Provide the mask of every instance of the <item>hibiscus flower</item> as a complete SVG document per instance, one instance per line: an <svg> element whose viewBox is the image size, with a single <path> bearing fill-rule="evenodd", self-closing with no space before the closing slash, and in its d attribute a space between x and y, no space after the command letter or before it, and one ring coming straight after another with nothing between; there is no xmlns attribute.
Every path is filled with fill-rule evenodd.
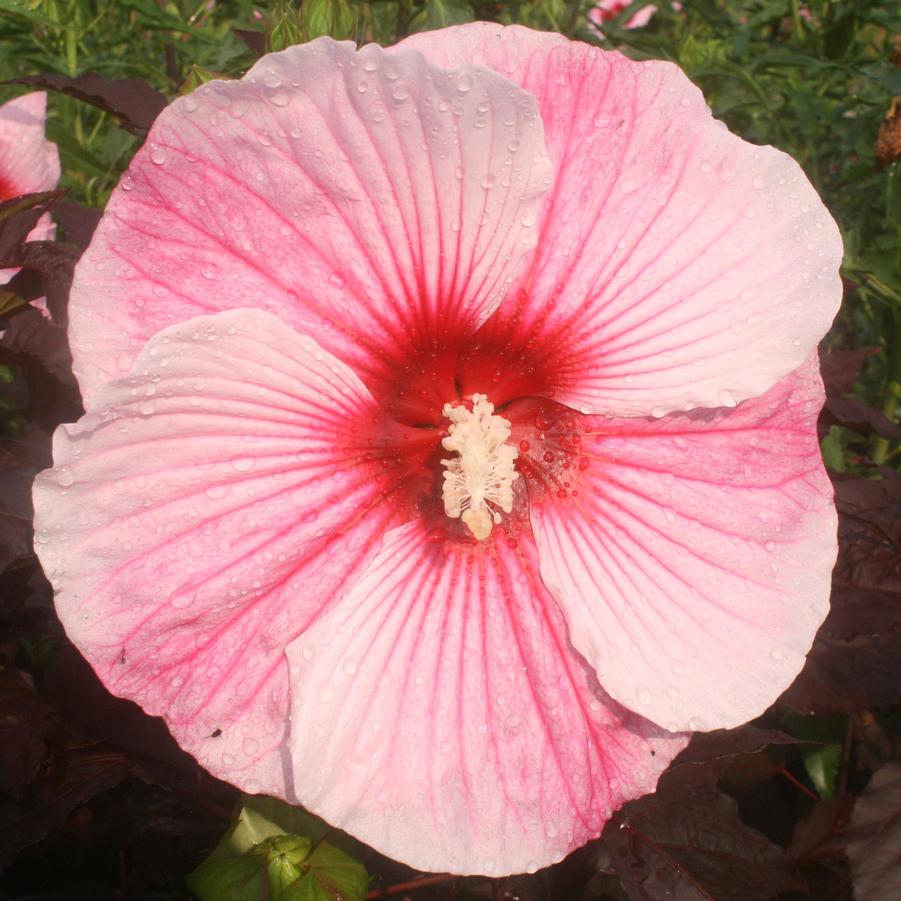
<svg viewBox="0 0 901 901"><path fill-rule="evenodd" d="M587 19L600 31L604 22L614 19L627 9L630 5L629 0L602 0L587 12ZM626 21L623 27L627 29L641 28L647 25L656 11L657 7L653 3L640 8ZM676 9L676 3L672 7ZM681 5L677 8L681 9Z"/></svg>
<svg viewBox="0 0 901 901"><path fill-rule="evenodd" d="M56 187L60 174L57 146L45 139L46 93L34 92L17 98L0 106L0 202L22 195L52 190ZM28 236L28 240L51 240L55 230L49 215L44 215ZM0 269L0 284L6 284L16 273L18 269Z"/></svg>
<svg viewBox="0 0 901 901"><path fill-rule="evenodd" d="M700 93L673 64L637 62L550 34L479 24L418 35L386 50L323 39L262 58L241 81L209 83L164 110L114 195L73 282L70 337L88 414L56 435L53 468L38 479L36 544L67 632L111 690L164 717L177 740L214 774L243 788L300 803L390 855L419 868L495 875L539 868L597 834L620 803L648 791L693 730L736 725L762 712L793 679L827 610L836 521L813 427L822 399L814 349L838 307L840 240L835 226L798 166L779 150L745 144L713 120Z"/></svg>

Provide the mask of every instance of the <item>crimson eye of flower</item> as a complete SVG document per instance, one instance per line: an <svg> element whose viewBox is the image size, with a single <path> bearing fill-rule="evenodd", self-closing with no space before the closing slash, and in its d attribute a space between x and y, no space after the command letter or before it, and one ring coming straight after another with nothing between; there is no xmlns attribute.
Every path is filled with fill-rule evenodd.
<svg viewBox="0 0 901 901"><path fill-rule="evenodd" d="M633 61L549 34L478 24L417 35L388 50L319 40L262 58L241 81L209 83L164 110L118 188L76 273L70 306L71 342L87 415L55 436L54 467L36 480L36 545L68 633L110 689L164 718L178 741L216 776L305 806L392 856L421 869L498 875L543 867L597 834L620 803L648 791L693 730L732 727L762 712L793 679L827 610L836 521L814 427L822 399L815 349L838 307L841 246L836 227L796 163L775 149L746 144L713 120L700 94L673 64Z"/></svg>

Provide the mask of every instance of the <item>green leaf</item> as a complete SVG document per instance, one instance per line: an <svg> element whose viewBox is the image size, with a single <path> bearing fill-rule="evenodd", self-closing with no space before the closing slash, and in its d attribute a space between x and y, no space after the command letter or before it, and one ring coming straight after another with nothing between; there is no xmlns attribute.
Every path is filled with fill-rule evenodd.
<svg viewBox="0 0 901 901"><path fill-rule="evenodd" d="M269 888L273 898L277 899L282 898L288 889L301 875L301 866L309 857L312 843L308 837L292 835L280 835L265 840L249 852L249 856L260 857L265 861L268 872Z"/></svg>
<svg viewBox="0 0 901 901"><path fill-rule="evenodd" d="M313 844L320 841L330 831L330 827L323 821L299 807L293 807L278 799L266 796L245 796L243 806L237 822L219 845L226 845L228 852L235 854L243 854L266 839L287 834L307 836Z"/></svg>
<svg viewBox="0 0 901 901"><path fill-rule="evenodd" d="M44 15L19 0L0 0L0 10L8 14L20 16L34 23L50 27L65 29L76 27L73 25L68 26L61 24L53 18Z"/></svg>
<svg viewBox="0 0 901 901"><path fill-rule="evenodd" d="M825 464L829 468L837 472L844 472L846 468L844 454L844 450L841 441L841 429L834 425L830 427L828 434L823 439L821 443L821 450Z"/></svg>
<svg viewBox="0 0 901 901"><path fill-rule="evenodd" d="M368 876L364 867L345 852L321 840L331 830L326 823L302 809L267 796L247 796L235 823L207 859L188 878L188 885L202 901L268 901L362 901L368 886Z"/></svg>
<svg viewBox="0 0 901 901"><path fill-rule="evenodd" d="M325 842L319 844L304 864L309 870L280 897L280 901L362 901L368 888L368 876L364 867L342 851Z"/></svg>
<svg viewBox="0 0 901 901"><path fill-rule="evenodd" d="M835 793L835 787L842 751L842 745L837 743L830 743L819 747L809 748L801 748L806 771L815 789L822 799L827 800L833 797Z"/></svg>
<svg viewBox="0 0 901 901"><path fill-rule="evenodd" d="M188 887L202 901L263 901L269 897L268 880L265 861L258 858L248 857L239 857L224 859L210 857L192 872L186 879Z"/></svg>
<svg viewBox="0 0 901 901"><path fill-rule="evenodd" d="M0 287L0 316L4 316L25 305L26 301L15 293L4 288ZM0 376L0 381L3 381L2 376Z"/></svg>
<svg viewBox="0 0 901 901"><path fill-rule="evenodd" d="M302 7L304 39L311 40L324 35L331 36L337 40L346 39L354 35L356 17L354 12L345 0L306 0Z"/></svg>
<svg viewBox="0 0 901 901"><path fill-rule="evenodd" d="M414 17L411 23L411 31L422 31L443 28L455 24L459 24L474 21L475 15L471 6L461 0L426 0L423 10Z"/></svg>
<svg viewBox="0 0 901 901"><path fill-rule="evenodd" d="M301 14L295 10L289 0L276 0L265 22L266 44L267 52L276 52L304 41Z"/></svg>

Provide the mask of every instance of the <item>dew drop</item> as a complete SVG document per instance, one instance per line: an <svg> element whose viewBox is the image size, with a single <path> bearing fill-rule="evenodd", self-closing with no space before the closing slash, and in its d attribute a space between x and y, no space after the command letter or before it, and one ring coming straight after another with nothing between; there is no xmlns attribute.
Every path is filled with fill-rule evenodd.
<svg viewBox="0 0 901 901"><path fill-rule="evenodd" d="M231 460L231 464L234 469L240 472L245 472L250 470L254 465L254 460L249 457L236 457Z"/></svg>
<svg viewBox="0 0 901 901"><path fill-rule="evenodd" d="M457 91L461 94L467 94L474 86L475 82L471 74L467 72L463 72L457 79L456 84Z"/></svg>

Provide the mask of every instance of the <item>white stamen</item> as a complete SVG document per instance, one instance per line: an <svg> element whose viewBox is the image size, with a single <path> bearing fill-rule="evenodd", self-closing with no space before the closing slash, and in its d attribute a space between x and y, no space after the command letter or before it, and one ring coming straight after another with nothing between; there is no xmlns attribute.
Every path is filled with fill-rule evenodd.
<svg viewBox="0 0 901 901"><path fill-rule="evenodd" d="M474 393L472 411L463 406L445 405L442 412L451 422L448 435L442 442L444 449L458 453L457 457L441 461L445 468L442 496L446 514L453 518L461 518L476 540L483 540L490 535L493 525L501 521L500 511L511 513L513 503L513 482L520 476L513 466L518 453L515 447L506 443L511 433L511 422L494 414L494 407L484 395Z"/></svg>

